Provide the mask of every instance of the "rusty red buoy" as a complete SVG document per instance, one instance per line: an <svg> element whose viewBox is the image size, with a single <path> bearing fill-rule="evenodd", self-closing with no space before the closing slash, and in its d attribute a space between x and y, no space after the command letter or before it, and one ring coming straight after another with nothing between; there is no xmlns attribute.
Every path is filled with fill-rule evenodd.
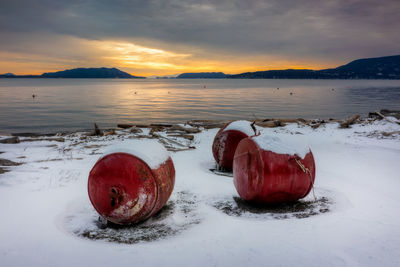
<svg viewBox="0 0 400 267"><path fill-rule="evenodd" d="M227 124L219 130L214 139L212 147L212 150L214 158L215 159L219 169L227 171L231 171L232 169L233 160L236 148L240 141L245 138L250 136L255 135L255 129L250 121L239 120Z"/></svg>
<svg viewBox="0 0 400 267"><path fill-rule="evenodd" d="M115 147L98 160L90 172L88 180L88 191L90 200L93 206L103 219L118 224L130 224L139 222L145 220L153 215L163 207L169 198L173 190L175 179L175 172L174 165L165 148L160 144L154 141L143 141L134 141L124 142L123 146Z"/></svg>
<svg viewBox="0 0 400 267"><path fill-rule="evenodd" d="M234 184L238 193L243 200L259 203L268 203L291 202L303 198L309 193L313 186L315 178L315 164L313 155L310 149L305 147L294 149L285 145L278 138L267 136L254 136L242 140L237 147L234 158L233 168Z"/></svg>

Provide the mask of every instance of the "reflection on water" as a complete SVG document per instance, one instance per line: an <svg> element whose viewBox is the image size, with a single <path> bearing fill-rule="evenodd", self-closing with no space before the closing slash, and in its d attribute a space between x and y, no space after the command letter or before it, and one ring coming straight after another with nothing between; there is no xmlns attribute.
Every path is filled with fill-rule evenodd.
<svg viewBox="0 0 400 267"><path fill-rule="evenodd" d="M191 119L243 119L280 117L281 118L341 118L357 113L366 115L369 111L383 108L400 109L400 81L382 80L249 80L214 79L129 80L111 79L0 79L0 130L13 132L32 131L51 131L90 128L93 122L98 122L102 127L114 126L118 123L179 122ZM38 96L32 99L32 93Z"/></svg>

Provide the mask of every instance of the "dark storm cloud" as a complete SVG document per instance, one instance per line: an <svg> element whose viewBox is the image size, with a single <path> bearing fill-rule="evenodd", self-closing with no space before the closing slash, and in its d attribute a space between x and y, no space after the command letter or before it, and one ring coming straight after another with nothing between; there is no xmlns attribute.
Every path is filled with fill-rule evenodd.
<svg viewBox="0 0 400 267"><path fill-rule="evenodd" d="M230 53L271 54L295 55L299 57L318 57L322 58L341 57L378 56L399 53L400 33L400 0L373 0L306 0L302 1L276 0L271 1L215 0L211 1L187 0L158 1L154 0L83 1L13 0L2 1L0 11L0 35L9 37L1 39L0 46L16 46L13 37L19 34L34 34L39 38L47 34L70 35L88 39L132 39L155 40L171 45L175 43L207 49L222 49Z"/></svg>

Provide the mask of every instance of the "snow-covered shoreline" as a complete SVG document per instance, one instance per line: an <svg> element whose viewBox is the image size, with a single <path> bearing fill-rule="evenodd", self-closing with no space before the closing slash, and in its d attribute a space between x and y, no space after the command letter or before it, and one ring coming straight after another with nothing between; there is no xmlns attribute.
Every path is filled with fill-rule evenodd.
<svg viewBox="0 0 400 267"><path fill-rule="evenodd" d="M58 137L48 137L44 140L23 140L35 138L20 137L22 142L15 144L0 144L0 157L23 165L2 167L9 171L0 175L0 209L3 215L0 224L0 254L1 266L102 266L110 265L171 266L278 266L400 266L400 216L398 212L400 208L400 173L398 165L400 157L400 125L383 120L364 121L346 129L339 129L337 122L325 123L314 130L311 126L289 123L283 127L267 128L257 127L262 133L277 137L290 147L300 144L311 147L316 163L315 195L319 199L326 197L326 212L314 212L310 216L298 217L295 212L287 212L286 217L278 216L273 212L255 213L248 211L238 214L226 212L223 208L234 205L237 194L231 178L217 175L209 170L215 166L210 146L219 128L205 129L193 134L194 140L162 131L156 133L156 138L165 146L170 148L176 171L176 184L167 208L159 218L152 219L139 226L137 231L116 230L107 234L123 233L121 237L134 242L119 242L105 238L90 238L101 237L94 222L97 215L91 206L87 194L87 178L90 170L101 155L113 146L122 145L131 139L145 138L150 135L150 129L146 128L134 131L127 129L117 131L115 135L99 136L87 136L83 133L73 133ZM314 201L311 193L304 201Z"/></svg>

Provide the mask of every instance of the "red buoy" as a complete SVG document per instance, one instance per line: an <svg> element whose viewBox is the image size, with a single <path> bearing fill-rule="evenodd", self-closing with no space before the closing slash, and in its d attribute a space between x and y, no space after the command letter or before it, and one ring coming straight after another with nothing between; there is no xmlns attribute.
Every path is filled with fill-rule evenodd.
<svg viewBox="0 0 400 267"><path fill-rule="evenodd" d="M312 152L308 148L296 149L288 147L275 137L263 136L254 136L242 140L237 147L234 157L233 170L234 184L238 193L243 200L259 203L268 203L291 202L303 198L309 193L313 186L315 178L315 164Z"/></svg>
<svg viewBox="0 0 400 267"><path fill-rule="evenodd" d="M245 138L254 135L255 131L251 124L251 122L247 121L235 121L225 125L224 127L219 130L215 137L213 142L212 149L213 155L219 168L226 171L231 171L232 169L233 160L236 148L240 141Z"/></svg>
<svg viewBox="0 0 400 267"><path fill-rule="evenodd" d="M127 224L136 223L145 220L153 215L163 207L171 195L174 186L175 178L175 173L174 164L163 146L155 142L146 141L134 142L130 141L121 148L114 148L113 151L122 151L109 153L99 159L90 172L88 182L88 190L90 201L100 216L109 221L118 224Z"/></svg>

